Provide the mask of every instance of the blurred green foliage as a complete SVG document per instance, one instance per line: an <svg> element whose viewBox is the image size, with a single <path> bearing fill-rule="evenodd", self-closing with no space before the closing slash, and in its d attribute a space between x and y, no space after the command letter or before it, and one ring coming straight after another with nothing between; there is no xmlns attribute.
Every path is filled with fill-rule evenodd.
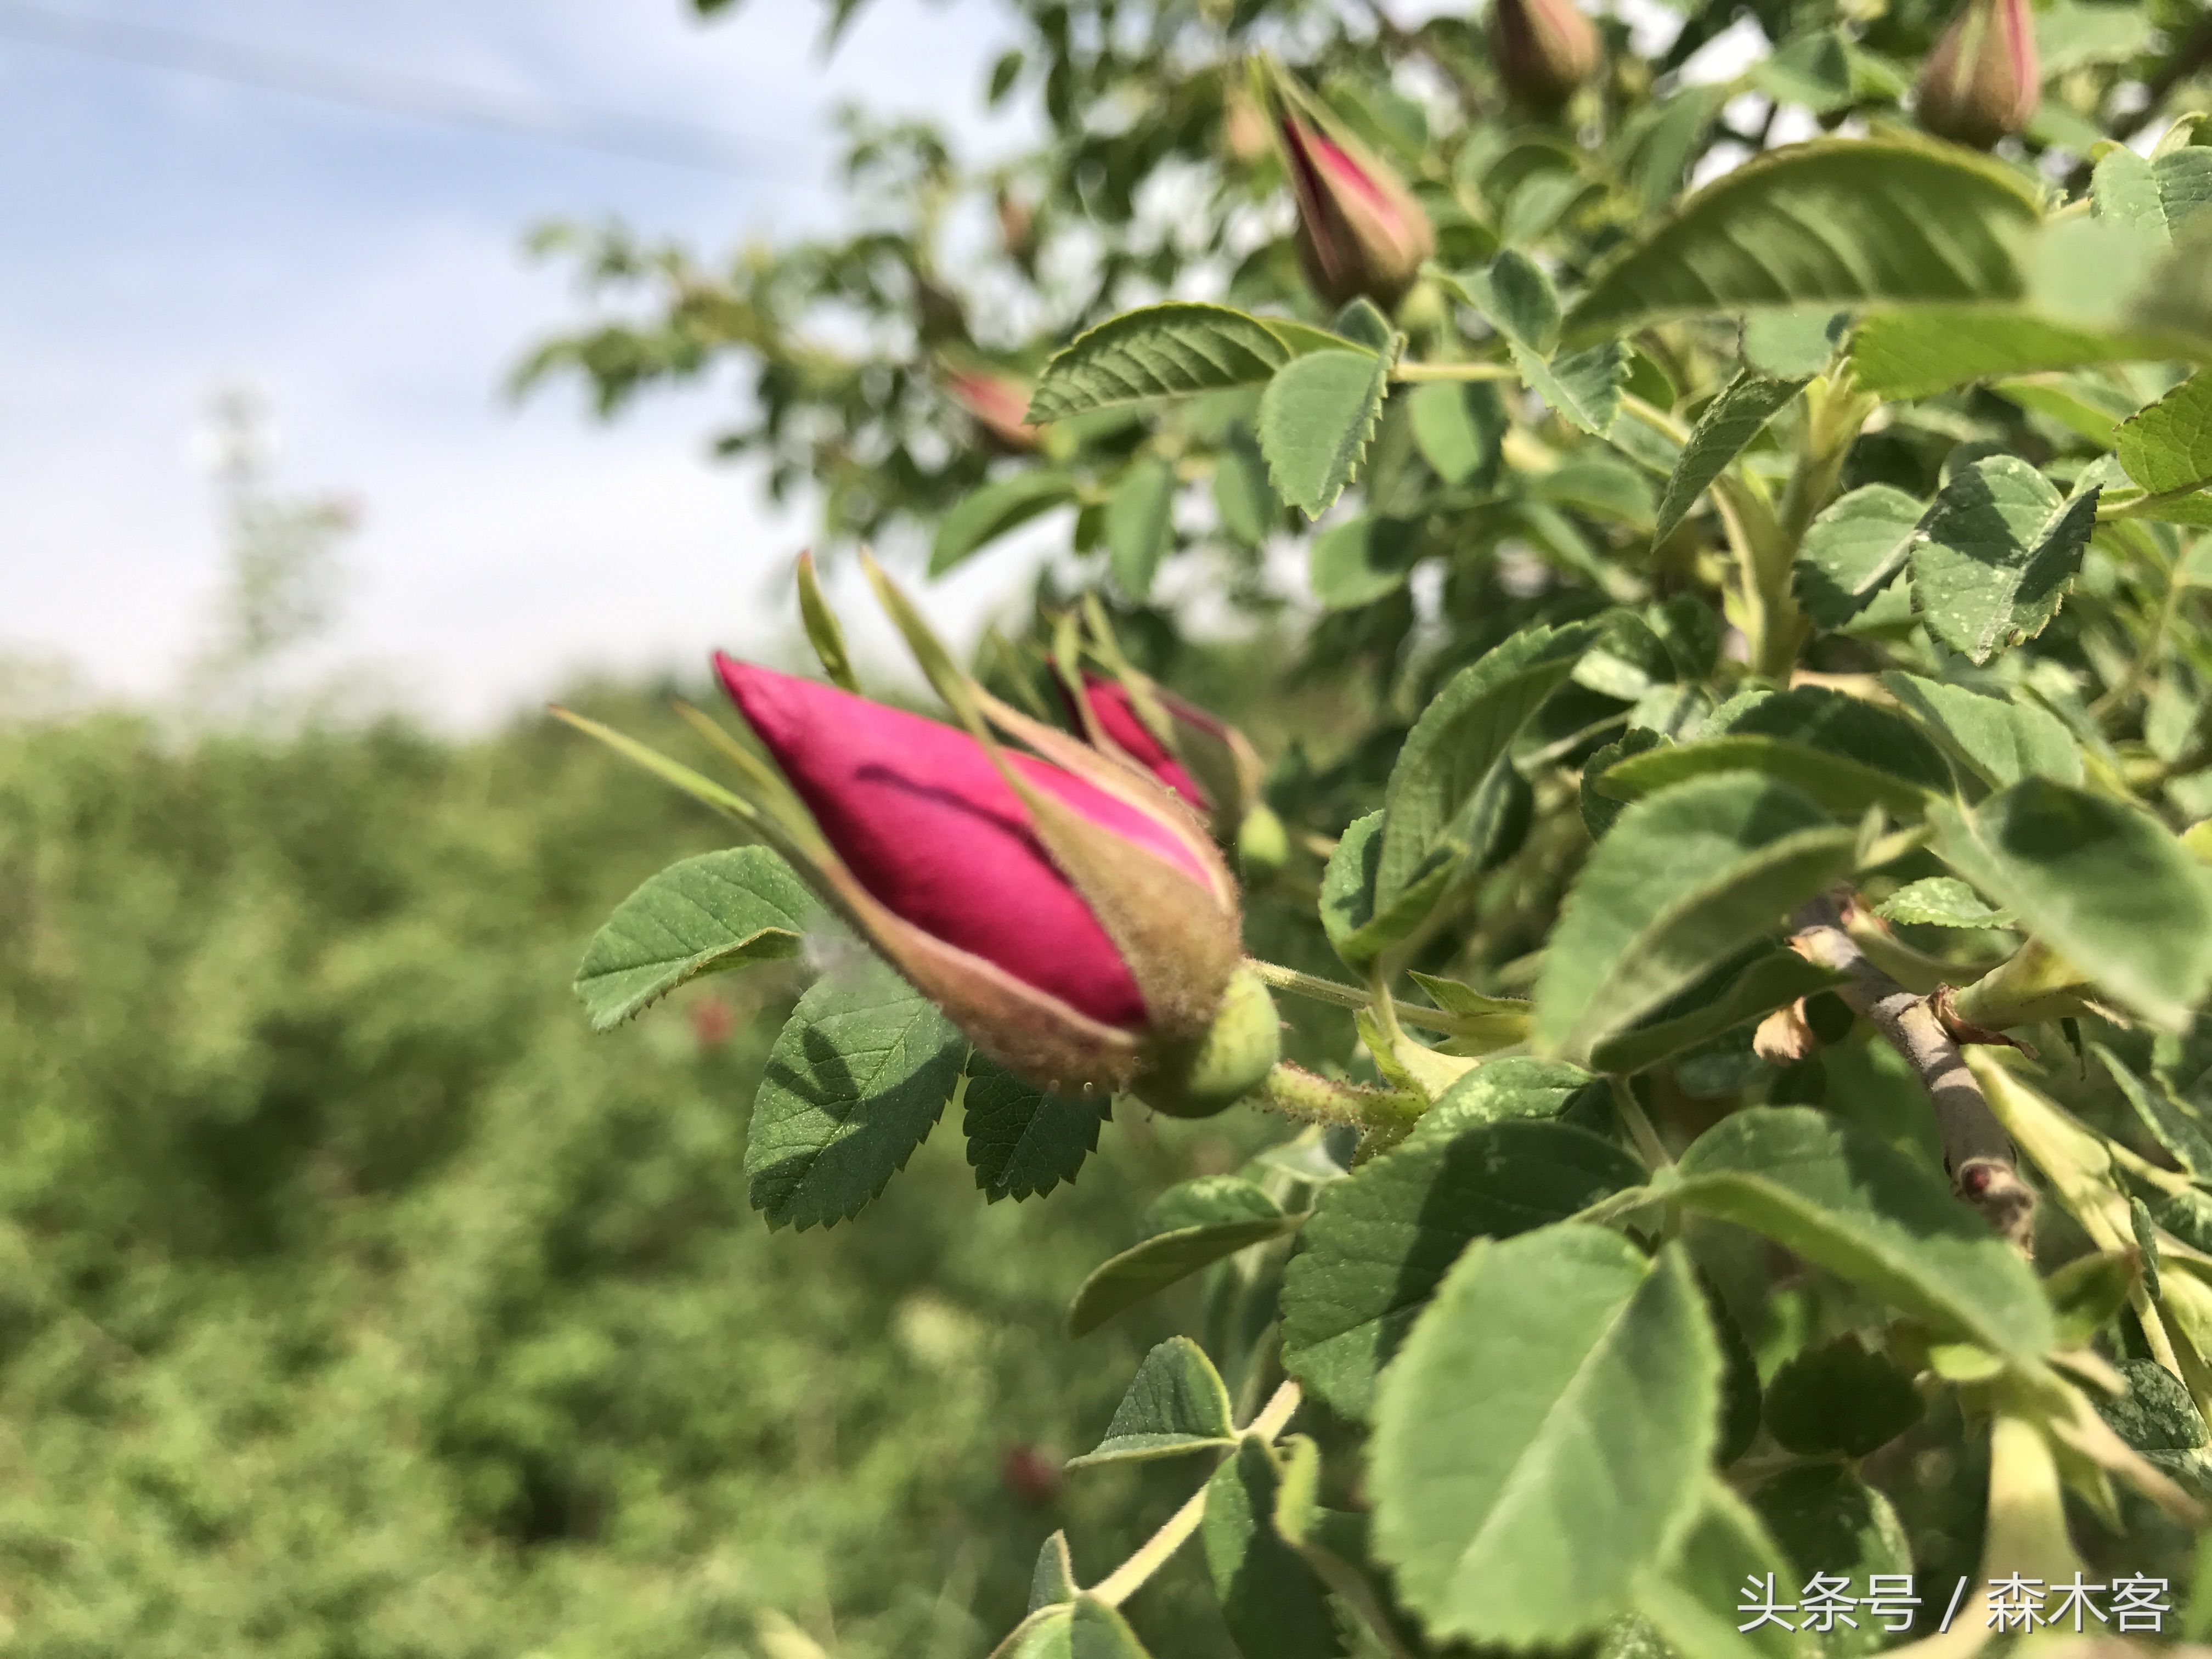
<svg viewBox="0 0 2212 1659"><path fill-rule="evenodd" d="M457 744L397 725L179 742L147 718L102 714L0 731L0 1647L21 1655L368 1659L804 1653L778 1614L842 1656L968 1655L1019 1616L1037 1544L1066 1523L1085 1549L1122 1553L1179 1498L1176 1478L1111 1473L1060 1488L1056 1465L1096 1437L1146 1345L1195 1311L1170 1302L1076 1344L1060 1334L1065 1301L1091 1265L1133 1240L1142 1204L1170 1174L1237 1156L1206 1126L1118 1124L1098 1170L1052 1206L984 1205L945 1131L881 1204L825 1237L770 1233L744 1204L744 1110L766 1044L803 976L795 967L694 987L655 1018L595 1039L565 988L590 930L649 871L726 839L707 816L545 720ZM1191 1567L1146 1610L1158 1653L1218 1650ZM653 698L605 691L582 706L647 731L674 726Z"/></svg>

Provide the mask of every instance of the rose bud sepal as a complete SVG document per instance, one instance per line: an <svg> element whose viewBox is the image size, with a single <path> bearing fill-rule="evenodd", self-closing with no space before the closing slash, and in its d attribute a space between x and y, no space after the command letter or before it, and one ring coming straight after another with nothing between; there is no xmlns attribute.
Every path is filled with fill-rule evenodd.
<svg viewBox="0 0 2212 1659"><path fill-rule="evenodd" d="M1250 969L1240 967L1231 976L1213 1022L1201 1036L1183 1043L1164 1045L1156 1053L1152 1068L1139 1079L1131 1091L1143 1103L1169 1115L1194 1119L1215 1115L1259 1089L1280 1057L1280 1022L1267 987Z"/></svg>
<svg viewBox="0 0 2212 1659"><path fill-rule="evenodd" d="M860 688L840 624L822 589L811 552L803 551L797 561L796 583L801 618L805 632L829 680L845 690L859 693Z"/></svg>

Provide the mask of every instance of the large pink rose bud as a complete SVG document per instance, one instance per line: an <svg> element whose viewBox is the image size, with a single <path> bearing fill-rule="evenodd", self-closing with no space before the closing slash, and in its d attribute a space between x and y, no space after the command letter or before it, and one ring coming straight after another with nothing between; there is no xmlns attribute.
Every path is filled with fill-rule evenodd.
<svg viewBox="0 0 2212 1659"><path fill-rule="evenodd" d="M986 369L947 368L941 379L947 395L967 413L992 445L1008 453L1036 451L1042 440L1039 428L1027 423L1031 387L1017 377Z"/></svg>
<svg viewBox="0 0 2212 1659"><path fill-rule="evenodd" d="M1494 63L1509 93L1521 102L1541 109L1556 109L1595 72L1601 58L1601 45L1593 23L1569 0L1493 0L1490 33Z"/></svg>
<svg viewBox="0 0 2212 1659"><path fill-rule="evenodd" d="M1218 840L1237 847L1248 867L1279 866L1282 859L1262 855L1284 832L1259 793L1265 767L1249 740L1234 726L1131 672L1126 680L1084 672L1083 706L1074 711L1090 740L1103 750L1121 754L1145 769L1209 823Z"/></svg>
<svg viewBox="0 0 2212 1659"><path fill-rule="evenodd" d="M1308 280L1318 295L1334 307L1363 295L1387 310L1394 306L1416 280L1421 265L1435 251L1434 230L1425 212L1386 165L1326 135L1285 105L1279 104L1275 122L1298 210L1297 249Z"/></svg>
<svg viewBox="0 0 2212 1659"><path fill-rule="evenodd" d="M811 817L827 850L812 873L829 900L983 1052L1040 1085L1066 1091L1131 1088L1164 1109L1217 1109L1257 1085L1276 1057L1271 1007L1265 1044L1255 1045L1248 1009L1237 1065L1219 1063L1224 1018L1243 1007L1237 898L1225 868L1182 810L1160 792L1099 760L1093 775L1033 756L988 748L971 734L828 686L716 656L723 684Z"/></svg>
<svg viewBox="0 0 2212 1659"><path fill-rule="evenodd" d="M1920 124L1931 133L1958 143L1987 148L2025 128L2039 103L2040 73L2033 24L2027 0L1967 0L1925 61L1917 88L1917 112Z"/></svg>

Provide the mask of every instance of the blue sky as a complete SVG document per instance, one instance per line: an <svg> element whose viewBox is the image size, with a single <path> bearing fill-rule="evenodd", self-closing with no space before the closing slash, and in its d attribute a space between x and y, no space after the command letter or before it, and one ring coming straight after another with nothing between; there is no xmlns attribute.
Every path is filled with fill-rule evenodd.
<svg viewBox="0 0 2212 1659"><path fill-rule="evenodd" d="M344 489L364 505L340 653L370 664L424 714L471 724L548 691L572 670L696 660L710 643L757 647L782 635L789 615L772 581L807 533L805 514L771 516L748 471L708 460L704 440L734 394L728 383L652 400L612 427L594 423L567 386L512 405L500 382L532 339L578 312L563 272L523 258L524 229L545 217L607 216L720 252L750 235L818 223L835 206L822 184L830 109L843 97L940 115L988 143L973 113L981 68L1002 44L988 0L876 0L826 64L817 52L816 0L752 0L728 21L702 27L680 0L399 0L307 7L279 0L45 0L46 11L114 19L479 89L486 95L662 117L766 141L758 178L683 168L127 65L9 38L20 0L0 1L0 395L1 648L65 653L104 691L158 698L195 638L221 568L209 486L191 441L212 392L228 381L258 385L276 410L286 487ZM1018 565L999 559L939 601L972 614L1019 582Z"/></svg>

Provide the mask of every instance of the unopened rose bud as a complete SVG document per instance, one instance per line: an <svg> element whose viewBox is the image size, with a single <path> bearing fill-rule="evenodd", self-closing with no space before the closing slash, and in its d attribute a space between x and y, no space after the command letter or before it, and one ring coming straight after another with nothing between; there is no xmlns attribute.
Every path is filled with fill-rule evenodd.
<svg viewBox="0 0 2212 1659"><path fill-rule="evenodd" d="M1006 453L1026 453L1038 448L1042 436L1038 428L1026 422L1031 392L1027 383L1010 375L986 369L953 368L945 371L942 382L947 393L970 417L989 441Z"/></svg>
<svg viewBox="0 0 2212 1659"><path fill-rule="evenodd" d="M1388 310L1406 293L1435 247L1434 229L1425 212L1384 164L1321 132L1285 106L1278 108L1276 125L1298 210L1297 248L1303 267L1315 292L1333 307L1363 296Z"/></svg>
<svg viewBox="0 0 2212 1659"><path fill-rule="evenodd" d="M1270 142L1268 123L1265 112L1255 100L1240 88L1231 91L1225 99L1222 118L1222 143L1231 156L1242 166L1249 167L1259 161L1267 150Z"/></svg>
<svg viewBox="0 0 2212 1659"><path fill-rule="evenodd" d="M1220 1019L1238 958L1241 923L1233 882L1188 814L1159 790L1058 732L1070 764L988 748L970 733L822 684L717 656L722 683L811 817L824 848L809 876L861 933L990 1057L1041 1086L1064 1091L1127 1088L1164 1063L1187 1072ZM1198 1085L1219 1089L1218 1064Z"/></svg>
<svg viewBox="0 0 2212 1659"><path fill-rule="evenodd" d="M1601 57L1601 41L1591 21L1569 0L1493 0L1491 24L1492 51L1496 67L1510 94L1522 103L1541 109L1555 109L1597 70Z"/></svg>
<svg viewBox="0 0 2212 1659"><path fill-rule="evenodd" d="M1987 148L2025 128L2039 103L2040 75L2033 22L2026 0L1967 0L1925 61L1917 89L1917 112L1920 124L1931 133L1958 143Z"/></svg>
<svg viewBox="0 0 2212 1659"><path fill-rule="evenodd" d="M1243 735L1226 721L1145 680L1136 690L1128 684L1086 672L1083 675L1084 728L1101 745L1137 762L1211 823L1218 840L1233 842L1255 801L1261 766L1257 755ZM1140 694L1151 709L1139 707Z"/></svg>

